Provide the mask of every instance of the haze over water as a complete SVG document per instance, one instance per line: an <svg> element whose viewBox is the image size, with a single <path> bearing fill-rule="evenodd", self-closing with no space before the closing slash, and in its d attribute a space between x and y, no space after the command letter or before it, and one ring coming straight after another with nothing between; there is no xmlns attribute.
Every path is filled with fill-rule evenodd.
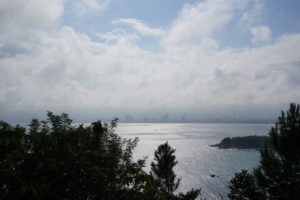
<svg viewBox="0 0 300 200"><path fill-rule="evenodd" d="M57 113L67 112L75 122L109 121L116 116L125 121L152 122L271 122L292 102L300 103L300 47L300 0L294 0L171 0L133 0L129 1L113 0L0 0L0 120L16 123L26 122L33 118L43 118L47 110ZM271 124L213 124L199 123L147 124L121 123L116 132L125 137L139 137L140 141L134 153L135 158L149 157L147 161L147 171L157 145L168 141L171 146L177 149L176 155L179 162L175 170L182 179L179 191L185 191L201 187L206 199L220 199L218 192L225 198L228 191L228 181L241 169L251 169L258 164L259 155L257 151L227 149L223 150L207 146L219 142L225 137L252 135L266 135ZM210 174L215 174L216 178L211 178Z"/></svg>
<svg viewBox="0 0 300 200"><path fill-rule="evenodd" d="M178 191L187 191L193 188L202 188L203 196L209 199L220 199L219 193L226 199L228 191L228 183L235 173L243 169L251 170L259 163L259 152L252 150L220 149L207 146L219 142L225 137L256 135L267 135L272 124L234 124L228 123L224 124L218 123L171 123L167 124L161 123L120 123L117 129L117 133L124 137L129 138L139 137L140 140L134 154L136 159L148 156L146 170L150 170L150 164L153 159L154 152L158 145L168 141L171 146L176 149L175 154L179 164L175 167L176 175L182 178L181 184ZM211 174L216 174L214 178L210 177Z"/></svg>

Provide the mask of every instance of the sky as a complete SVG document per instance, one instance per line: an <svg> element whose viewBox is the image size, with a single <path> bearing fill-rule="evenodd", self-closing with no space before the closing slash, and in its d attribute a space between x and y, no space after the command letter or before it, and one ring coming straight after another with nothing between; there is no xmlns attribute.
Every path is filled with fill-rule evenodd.
<svg viewBox="0 0 300 200"><path fill-rule="evenodd" d="M136 119L161 116L167 113L175 119L184 116L192 118L255 118L262 119L275 117L292 102L300 103L300 23L299 0L144 0L0 0L0 119L10 121L25 121L34 117L44 117L47 110L58 113L67 112L77 121L86 121L131 115Z"/></svg>

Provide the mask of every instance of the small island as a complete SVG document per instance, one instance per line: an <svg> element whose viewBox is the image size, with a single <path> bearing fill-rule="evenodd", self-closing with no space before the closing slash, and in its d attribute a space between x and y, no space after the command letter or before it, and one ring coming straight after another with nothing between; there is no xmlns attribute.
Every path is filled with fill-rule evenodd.
<svg viewBox="0 0 300 200"><path fill-rule="evenodd" d="M223 139L220 143L212 145L208 145L212 147L217 147L221 149L235 148L236 149L253 149L258 150L264 147L264 145L268 137L269 136L261 136L251 135L253 136L235 137L227 137Z"/></svg>

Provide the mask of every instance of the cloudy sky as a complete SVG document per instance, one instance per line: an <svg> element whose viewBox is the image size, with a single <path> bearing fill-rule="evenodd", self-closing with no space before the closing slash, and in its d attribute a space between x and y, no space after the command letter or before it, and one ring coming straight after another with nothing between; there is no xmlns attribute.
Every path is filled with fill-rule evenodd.
<svg viewBox="0 0 300 200"><path fill-rule="evenodd" d="M129 114L136 117L159 116L167 112L174 117L184 115L205 117L226 116L257 117L267 118L276 116L291 102L300 103L300 0L294 0L123 0L0 0L0 119L9 120L25 120L39 116L44 116L46 111L67 112L79 120L90 120L96 118L107 118Z"/></svg>

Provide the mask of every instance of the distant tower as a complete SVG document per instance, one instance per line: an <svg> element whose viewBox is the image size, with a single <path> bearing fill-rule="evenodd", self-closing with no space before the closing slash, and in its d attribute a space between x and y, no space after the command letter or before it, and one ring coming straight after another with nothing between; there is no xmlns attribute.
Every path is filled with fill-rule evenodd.
<svg viewBox="0 0 300 200"><path fill-rule="evenodd" d="M161 122L168 122L169 120L169 118L168 113L165 113L161 118Z"/></svg>
<svg viewBox="0 0 300 200"><path fill-rule="evenodd" d="M148 117L144 117L143 121L145 122L143 123L148 123L149 121Z"/></svg>
<svg viewBox="0 0 300 200"><path fill-rule="evenodd" d="M135 120L134 119L131 115L126 115L125 118L125 122L130 123L131 123Z"/></svg>
<svg viewBox="0 0 300 200"><path fill-rule="evenodd" d="M234 110L232 114L233 120L233 122L236 122L236 114Z"/></svg>
<svg viewBox="0 0 300 200"><path fill-rule="evenodd" d="M168 122L169 120L169 116L167 112L165 115L165 121Z"/></svg>
<svg viewBox="0 0 300 200"><path fill-rule="evenodd" d="M157 122L157 119L156 121L154 117L151 117L150 122L152 123Z"/></svg>
<svg viewBox="0 0 300 200"><path fill-rule="evenodd" d="M182 115L181 120L182 123L185 123L186 122L185 115Z"/></svg>

